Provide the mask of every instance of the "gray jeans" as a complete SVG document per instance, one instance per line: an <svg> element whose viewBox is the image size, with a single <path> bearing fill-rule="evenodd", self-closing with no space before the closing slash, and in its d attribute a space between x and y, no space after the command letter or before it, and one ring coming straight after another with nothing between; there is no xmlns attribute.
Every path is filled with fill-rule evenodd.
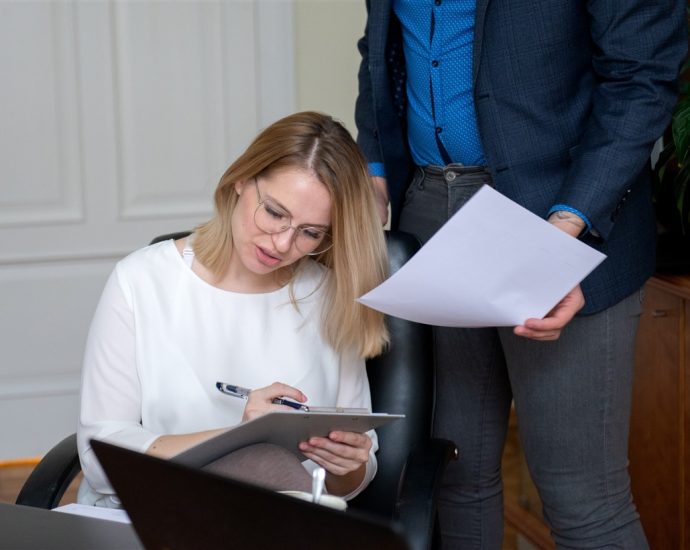
<svg viewBox="0 0 690 550"><path fill-rule="evenodd" d="M440 517L444 549L501 549L503 529L503 507L501 460L512 399L517 412L520 438L530 473L543 503L543 511L559 548L610 548L636 550L648 547L631 494L627 463L627 451L635 335L641 310L641 291L636 293L607 310L571 321L556 342L538 342L515 336L510 328L457 329L435 327L436 363L436 386L435 435L455 441L461 457L448 468L441 494ZM491 184L490 174L481 169L450 165L444 168L419 169L406 195L399 229L415 234L423 243L484 184ZM462 285L462 273L457 273L457 284Z"/></svg>

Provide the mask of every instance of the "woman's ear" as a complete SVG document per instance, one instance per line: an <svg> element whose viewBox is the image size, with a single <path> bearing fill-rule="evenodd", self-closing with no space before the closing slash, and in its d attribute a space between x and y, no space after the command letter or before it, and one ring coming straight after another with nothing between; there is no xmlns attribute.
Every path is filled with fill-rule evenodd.
<svg viewBox="0 0 690 550"><path fill-rule="evenodd" d="M235 189L238 195L241 195L243 190L247 183L247 180L242 180L235 182Z"/></svg>

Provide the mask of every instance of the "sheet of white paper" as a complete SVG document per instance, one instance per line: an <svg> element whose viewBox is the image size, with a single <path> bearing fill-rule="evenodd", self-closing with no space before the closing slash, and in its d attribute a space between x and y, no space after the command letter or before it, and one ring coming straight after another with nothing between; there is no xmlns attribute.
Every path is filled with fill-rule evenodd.
<svg viewBox="0 0 690 550"><path fill-rule="evenodd" d="M71 503L53 509L53 511L74 514L123 523L131 523L130 519L125 510L121 509L101 507L79 504L75 503Z"/></svg>
<svg viewBox="0 0 690 550"><path fill-rule="evenodd" d="M397 317L427 324L458 327L508 326L520 325L529 318L542 318L572 289L605 259L605 255L558 229L499 193L489 186L484 186L400 269L380 285L361 297L358 301L372 308Z"/></svg>

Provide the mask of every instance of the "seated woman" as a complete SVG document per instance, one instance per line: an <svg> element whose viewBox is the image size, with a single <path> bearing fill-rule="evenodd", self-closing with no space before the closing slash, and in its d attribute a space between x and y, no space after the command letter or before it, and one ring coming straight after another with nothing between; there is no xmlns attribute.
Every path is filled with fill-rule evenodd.
<svg viewBox="0 0 690 550"><path fill-rule="evenodd" d="M85 478L79 490L79 502L114 507L118 502L90 447L92 437L161 457L171 457L231 426L274 410L293 410L272 400L281 397L316 406L370 407L370 395L364 360L381 352L388 339L382 314L357 303L356 298L382 282L387 272L386 247L365 163L347 129L326 115L306 111L284 118L265 129L223 175L215 192L215 216L183 240L162 242L136 251L117 264L104 289L89 332L83 368L78 439L79 454ZM376 474L376 433L333 432L327 437L301 442L300 449L308 460L301 464L293 454L253 446L231 454L211 466L213 470L278 489L308 489L310 480L309 470L321 465L326 471L326 490L349 499L363 489ZM252 389L246 401L224 395L215 388L217 380Z"/></svg>

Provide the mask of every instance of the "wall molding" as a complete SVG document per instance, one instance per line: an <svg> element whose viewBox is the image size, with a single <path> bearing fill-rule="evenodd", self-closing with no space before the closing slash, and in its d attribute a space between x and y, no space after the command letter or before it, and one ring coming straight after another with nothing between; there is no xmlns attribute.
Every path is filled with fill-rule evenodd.
<svg viewBox="0 0 690 550"><path fill-rule="evenodd" d="M0 401L14 400L30 398L39 398L52 396L71 395L78 396L80 389L80 368L73 373L61 374L52 374L47 376L43 376L39 379L33 377L29 377L22 379L4 379L0 378Z"/></svg>

